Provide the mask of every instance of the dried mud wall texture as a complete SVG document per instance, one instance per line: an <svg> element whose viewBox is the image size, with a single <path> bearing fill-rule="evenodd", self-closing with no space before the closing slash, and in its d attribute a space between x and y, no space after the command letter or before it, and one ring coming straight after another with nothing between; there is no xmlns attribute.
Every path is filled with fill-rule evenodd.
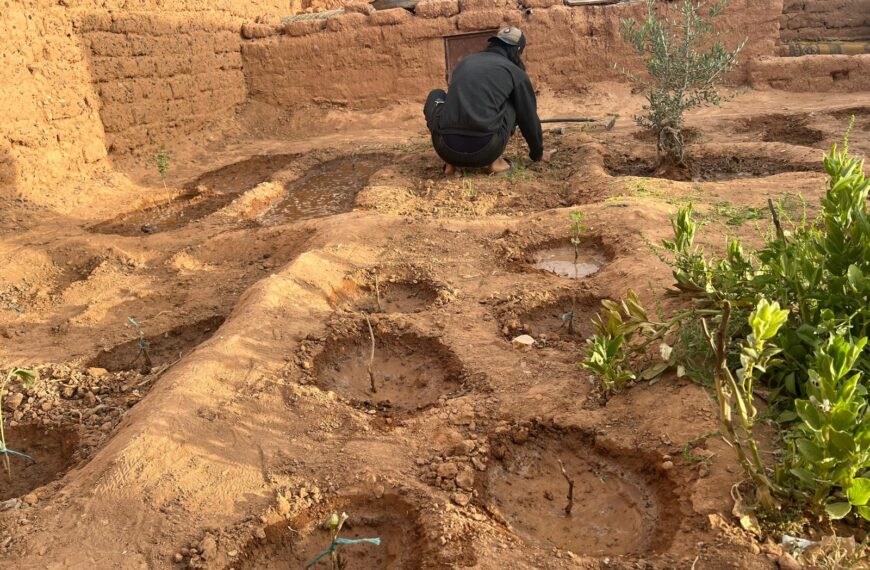
<svg viewBox="0 0 870 570"><path fill-rule="evenodd" d="M193 22L201 18L235 19L238 28L245 19L281 16L297 12L302 5L299 0L111 0L0 0L0 194L22 194L29 199L57 205L61 202L75 203L79 195L66 192L63 196L56 190L58 182L65 185L85 183L101 169L107 169L105 136L100 114L101 101L94 88L87 52L82 41L80 24L94 14L145 12L161 17L181 15Z"/></svg>
<svg viewBox="0 0 870 570"><path fill-rule="evenodd" d="M359 109L379 107L398 100L423 100L430 89L445 85L444 36L492 29L509 24L522 26L530 41L524 58L536 87L547 87L556 91L577 91L597 81L622 79L613 64L638 72L640 61L620 37L620 18L643 15L644 5L639 3L571 8L552 4L552 0L522 0L523 5L535 6L531 11L506 7L504 0L423 0L412 14L400 9L365 14L349 13L322 20L297 21L283 26L253 24L243 31L242 61L251 100L293 110L308 105L339 105ZM749 34L743 62L755 56L773 54L778 38L782 1L733 0L719 22L728 45L735 45ZM737 73L738 79L746 79L745 65Z"/></svg>
<svg viewBox="0 0 870 570"><path fill-rule="evenodd" d="M757 59L751 63L749 84L755 89L775 89L791 91L816 92L849 92L870 90L870 55L812 55L792 58L766 57Z"/></svg>
<svg viewBox="0 0 870 570"><path fill-rule="evenodd" d="M83 43L87 48L92 80L100 101L100 113L109 152L126 152L195 132L214 122L232 115L234 108L245 100L246 94L241 65L239 24L231 18L216 19L203 17L192 19L181 16L167 18L149 15L126 15L116 18L101 14L86 17L81 24Z"/></svg>
<svg viewBox="0 0 870 570"><path fill-rule="evenodd" d="M784 43L801 40L870 40L870 0L786 0L781 21L781 39Z"/></svg>

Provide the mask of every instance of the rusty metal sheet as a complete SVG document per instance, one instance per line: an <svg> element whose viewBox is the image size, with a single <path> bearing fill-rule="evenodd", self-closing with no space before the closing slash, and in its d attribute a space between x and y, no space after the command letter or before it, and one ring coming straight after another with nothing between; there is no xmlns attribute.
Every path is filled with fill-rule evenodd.
<svg viewBox="0 0 870 570"><path fill-rule="evenodd" d="M446 77L448 85L453 71L461 60L467 56L481 51L487 47L488 39L493 36L499 31L496 29L484 31L444 37L446 70Z"/></svg>

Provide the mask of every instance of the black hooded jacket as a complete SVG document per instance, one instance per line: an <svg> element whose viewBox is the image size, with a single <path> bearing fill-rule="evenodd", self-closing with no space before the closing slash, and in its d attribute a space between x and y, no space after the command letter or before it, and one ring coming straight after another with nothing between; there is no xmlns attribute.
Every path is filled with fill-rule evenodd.
<svg viewBox="0 0 870 570"><path fill-rule="evenodd" d="M530 148L529 157L535 161L541 160L543 153L543 141L541 124L537 113L535 93L527 73L511 61L501 50L491 48L486 51L471 55L463 59L453 73L444 106L440 113L437 129L438 134L476 136L501 133L507 138L514 127L506 110L506 103L512 104L516 114L516 123Z"/></svg>

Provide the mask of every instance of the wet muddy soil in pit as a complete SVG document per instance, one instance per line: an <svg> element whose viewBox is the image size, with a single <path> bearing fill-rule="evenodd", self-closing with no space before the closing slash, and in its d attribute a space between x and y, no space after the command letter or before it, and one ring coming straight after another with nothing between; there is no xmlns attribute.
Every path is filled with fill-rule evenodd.
<svg viewBox="0 0 870 570"><path fill-rule="evenodd" d="M645 477L618 459L606 457L579 436L561 436L554 434L534 437L523 445L499 444L493 446L493 454L502 458L488 469L484 499L504 516L521 537L544 548L555 547L585 556L627 555L660 551L667 547L678 524L676 498L663 476ZM558 460L563 462L566 473L574 480L574 500L571 514L566 516L568 485Z"/></svg>
<svg viewBox="0 0 870 570"><path fill-rule="evenodd" d="M764 177L787 172L800 172L821 171L820 164L789 161L781 158L758 156L697 156L690 159L688 168L678 167L660 168L655 157L639 157L626 154L607 154L604 159L605 170L612 176L630 176L658 178L680 181L725 181L746 178Z"/></svg>
<svg viewBox="0 0 870 570"><path fill-rule="evenodd" d="M298 155L281 154L277 155L259 155L203 174L183 186L186 191L182 195L154 206L148 207L93 226L90 230L97 233L133 236L172 230L180 228L192 222L203 218L225 207L243 193L268 180L274 174L288 167L294 160L298 159Z"/></svg>
<svg viewBox="0 0 870 570"><path fill-rule="evenodd" d="M349 516L340 534L341 538L352 539L379 538L380 544L361 543L339 546L338 550L347 570L414 570L422 567L422 547L419 543L421 534L415 509L399 497L387 495L375 501L361 498L334 505L335 512L346 512ZM288 523L282 523L266 529L266 545L257 547L248 553L240 568L247 570L263 570L279 568L303 568L321 553L329 548L332 536L322 525L330 513L322 513L323 520L313 520L311 515L301 517L288 525L298 532L292 533L287 529ZM315 568L332 568L328 555Z"/></svg>
<svg viewBox="0 0 870 570"><path fill-rule="evenodd" d="M376 390L372 390L369 366L371 355L371 344L367 326L363 325L359 337L334 340L314 361L316 383L321 389L333 391L357 404L375 407L384 411L413 412L435 404L441 396L457 391L461 386L462 364L449 350L436 339L409 334L395 335L375 332L375 352L370 366Z"/></svg>
<svg viewBox="0 0 870 570"><path fill-rule="evenodd" d="M273 226L303 220L327 216L349 211L353 208L357 193L364 188L372 174L388 163L390 159L389 155L379 154L348 156L328 161L313 168L300 178L286 185L284 196L258 216L258 220L262 225Z"/></svg>
<svg viewBox="0 0 870 570"><path fill-rule="evenodd" d="M146 335L147 350L153 368L171 364L212 336L224 321L224 316L215 316L194 323L177 327L160 334L147 336L148 331L143 326L143 331ZM105 369L114 372L137 369L142 369L144 365L144 359L140 352L139 340L135 339L119 345L107 351L102 352L89 362L89 366Z"/></svg>
<svg viewBox="0 0 870 570"><path fill-rule="evenodd" d="M580 279L594 275L609 262L609 258L597 243L591 242L583 242L576 250L572 244L559 242L551 246L540 249L532 253L532 263L535 268L546 271L567 279Z"/></svg>
<svg viewBox="0 0 870 570"><path fill-rule="evenodd" d="M6 472L2 458L7 455L0 456L0 501L22 496L61 477L74 464L74 456L78 443L78 436L73 431L55 427L48 429L35 425L24 425L11 427L7 425L4 430L8 448L33 457L34 461L15 455L9 455L11 475Z"/></svg>

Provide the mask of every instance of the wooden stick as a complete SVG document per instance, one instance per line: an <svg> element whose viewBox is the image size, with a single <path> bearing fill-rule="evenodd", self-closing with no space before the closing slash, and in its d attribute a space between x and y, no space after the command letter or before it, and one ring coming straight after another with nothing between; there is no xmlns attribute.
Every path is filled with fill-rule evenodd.
<svg viewBox="0 0 870 570"><path fill-rule="evenodd" d="M568 484L567 504L565 508L566 516L570 516L573 508L574 500L574 488L575 482L573 478L569 477L566 471L563 463L561 459L557 459L562 473Z"/></svg>
<svg viewBox="0 0 870 570"><path fill-rule="evenodd" d="M375 351L375 339L372 326L369 317L367 313L363 313L368 326L371 340L371 351L367 370L370 382L370 386L372 393L377 393L375 382L375 378L372 370Z"/></svg>
<svg viewBox="0 0 870 570"><path fill-rule="evenodd" d="M379 287L379 279L377 270L375 270L375 283L376 299L378 312L382 312L381 299Z"/></svg>

